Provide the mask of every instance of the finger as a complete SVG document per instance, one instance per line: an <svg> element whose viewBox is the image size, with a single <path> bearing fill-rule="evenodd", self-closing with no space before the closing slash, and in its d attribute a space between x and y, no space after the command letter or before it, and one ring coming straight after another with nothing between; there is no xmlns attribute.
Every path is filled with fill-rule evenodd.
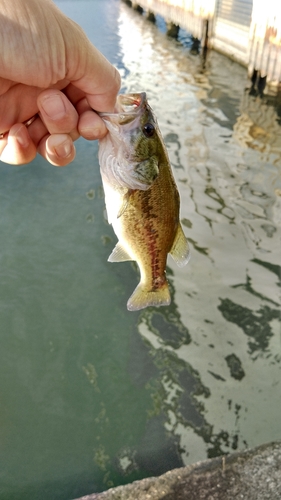
<svg viewBox="0 0 281 500"><path fill-rule="evenodd" d="M80 136L77 129L78 121L78 114L74 106L64 94L58 90L54 89L48 89L41 92L37 99L38 108L40 112L40 116L50 134L69 134L74 141Z"/></svg>
<svg viewBox="0 0 281 500"><path fill-rule="evenodd" d="M120 75L116 68L113 66L100 54L98 59L102 59L99 63L98 67L99 69L98 76L96 70L95 71L94 75L87 74L82 78L72 83L80 89L84 90L87 99L92 109L101 112L110 112L114 111L115 104L117 95L119 91L121 83Z"/></svg>
<svg viewBox="0 0 281 500"><path fill-rule="evenodd" d="M77 111L79 115L80 115L86 111L92 111L92 109L89 104L85 96L78 101L73 101L70 99L73 104L74 104Z"/></svg>
<svg viewBox="0 0 281 500"><path fill-rule="evenodd" d="M5 92L0 97L0 132L8 131L13 125L21 123L27 120L37 113L38 110L36 100L40 90L33 87L29 87L28 92L22 84L14 84Z"/></svg>
<svg viewBox="0 0 281 500"><path fill-rule="evenodd" d="M7 163L17 165L25 164L31 162L35 158L36 154L36 147L32 141L30 137L26 127L22 124L16 124L11 127L9 134L0 141L0 154L1 152L0 161Z"/></svg>
<svg viewBox="0 0 281 500"><path fill-rule="evenodd" d="M71 137L67 134L54 134L46 136L42 139L37 148L38 152L46 159L52 164L56 166L64 166L70 163L75 157L76 151Z"/></svg>
<svg viewBox="0 0 281 500"><path fill-rule="evenodd" d="M85 97L76 102L75 106L77 111L79 115L78 128L79 134L86 139L90 140L94 140L103 138L107 134L107 129L102 119L93 111Z"/></svg>
<svg viewBox="0 0 281 500"><path fill-rule="evenodd" d="M49 133L46 127L38 114L36 118L28 127L28 132L30 136L32 141L35 145L37 148L37 146L43 138L49 135Z"/></svg>
<svg viewBox="0 0 281 500"><path fill-rule="evenodd" d="M19 83L17 84L6 81L0 77L0 132L4 132L9 130L11 126L17 123L23 123L38 112L37 98L42 91L42 89L36 87L24 85ZM67 86L69 82L65 80L62 80L52 87L61 89Z"/></svg>
<svg viewBox="0 0 281 500"><path fill-rule="evenodd" d="M95 113L92 111L88 110L81 114L79 119L78 126L78 130L81 136L86 139L91 140L102 139L107 133L107 129L102 119Z"/></svg>
<svg viewBox="0 0 281 500"><path fill-rule="evenodd" d="M68 30L69 36L65 46L66 52L66 59L68 62L68 70L66 75L66 79L79 90L83 92L87 99L92 109L100 112L105 111L110 112L114 110L115 102L121 83L120 75L116 68L106 59L100 51L93 46L79 26L73 23L72 30ZM85 48L82 53L78 48L76 42L77 38L84 43Z"/></svg>
<svg viewBox="0 0 281 500"><path fill-rule="evenodd" d="M95 110L101 112L113 112L115 107L116 102L116 98L121 86L121 78L119 73L116 68L112 66L110 72L111 74L110 83L106 83L103 87L96 89L94 93L90 94L86 94L87 99L91 107Z"/></svg>

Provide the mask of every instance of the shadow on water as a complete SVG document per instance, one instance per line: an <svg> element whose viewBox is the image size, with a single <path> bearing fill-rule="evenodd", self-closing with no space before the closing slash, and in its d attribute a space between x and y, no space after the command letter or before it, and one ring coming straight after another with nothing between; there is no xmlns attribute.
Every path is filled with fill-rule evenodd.
<svg viewBox="0 0 281 500"><path fill-rule="evenodd" d="M106 261L115 243L115 237L104 216L104 203L97 158L97 145L78 140L76 159L72 166L61 170L50 167L41 159L17 170L1 164L1 258L0 307L1 343L0 390L0 500L40 498L66 500L152 475L158 475L172 468L280 438L280 341L281 128L277 110L262 97L249 95L245 70L219 54L211 53L203 69L200 58L190 54L190 45L168 39L160 29L119 1L57 1L70 17L80 23L91 39L121 71L124 92L145 90L156 114L166 143L181 197L181 220L192 251L191 261L185 269L179 269L169 259L167 271L172 297L172 306L128 313L125 303L138 282L136 267L130 263L111 264Z"/></svg>

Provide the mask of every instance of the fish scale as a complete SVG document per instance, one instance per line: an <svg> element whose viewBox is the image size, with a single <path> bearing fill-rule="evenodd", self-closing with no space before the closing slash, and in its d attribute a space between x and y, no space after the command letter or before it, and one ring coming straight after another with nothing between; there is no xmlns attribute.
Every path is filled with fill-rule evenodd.
<svg viewBox="0 0 281 500"><path fill-rule="evenodd" d="M109 257L109 262L119 262L129 260L137 261L140 271L140 282L127 303L128 310L133 311L150 306L170 305L170 294L166 274L167 256L169 252L179 266L184 266L189 261L189 246L179 221L180 199L176 184L174 180L166 149L155 117L147 102L145 93L118 95L115 113L100 113L108 129L108 134L99 143L99 158L109 222L111 223L119 241ZM110 163L106 160L110 157Z"/></svg>

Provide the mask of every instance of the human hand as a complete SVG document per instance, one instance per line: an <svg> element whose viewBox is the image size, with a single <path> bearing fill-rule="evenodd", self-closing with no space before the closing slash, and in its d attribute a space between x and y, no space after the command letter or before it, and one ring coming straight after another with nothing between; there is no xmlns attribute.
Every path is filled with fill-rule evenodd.
<svg viewBox="0 0 281 500"><path fill-rule="evenodd" d="M80 27L64 15L51 0L0 0L0 134L0 160L12 164L22 164L30 162L38 152L54 165L65 166L74 159L75 152L74 142L80 135L89 140L102 138L107 132L104 123L95 111L112 111L120 85L120 77L118 72L90 42ZM23 124L36 114L36 117L28 127Z"/></svg>

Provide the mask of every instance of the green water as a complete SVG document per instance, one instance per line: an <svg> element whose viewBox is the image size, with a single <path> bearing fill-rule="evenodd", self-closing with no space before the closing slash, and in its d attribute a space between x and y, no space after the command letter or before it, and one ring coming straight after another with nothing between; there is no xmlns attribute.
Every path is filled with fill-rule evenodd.
<svg viewBox="0 0 281 500"><path fill-rule="evenodd" d="M280 346L281 132L276 108L246 92L246 70L217 54L212 54L203 73L200 58L190 56L187 47L166 38L160 30L117 0L57 1L57 5L84 28L92 40L119 69L122 75L124 92L146 90L165 139L182 199L181 217L192 251L191 262L181 271L169 259L168 274L173 300L171 307L128 313L126 303L138 280L136 268L130 263L111 264L106 261L116 241L104 215L104 202L97 158L97 143L78 140L76 160L63 170L53 167L40 158L24 167L0 166L0 481L0 500L69 500L202 459L280 438L281 432Z"/></svg>

